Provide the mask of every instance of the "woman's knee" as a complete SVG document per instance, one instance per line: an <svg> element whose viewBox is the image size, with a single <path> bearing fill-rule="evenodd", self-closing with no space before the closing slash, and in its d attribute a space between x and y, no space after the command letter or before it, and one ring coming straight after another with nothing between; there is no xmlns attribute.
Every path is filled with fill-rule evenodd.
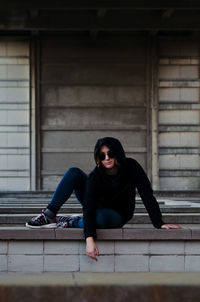
<svg viewBox="0 0 200 302"><path fill-rule="evenodd" d="M65 176L67 177L74 178L78 178L84 174L84 173L80 168L76 167L71 167L66 171Z"/></svg>
<svg viewBox="0 0 200 302"><path fill-rule="evenodd" d="M76 167L70 167L66 172L66 173L74 175L76 175L82 172L82 170L80 168Z"/></svg>
<svg viewBox="0 0 200 302"><path fill-rule="evenodd" d="M109 223L107 215L103 215L105 214L101 211L97 211L96 216L96 223L98 228L107 228L108 226L108 221Z"/></svg>

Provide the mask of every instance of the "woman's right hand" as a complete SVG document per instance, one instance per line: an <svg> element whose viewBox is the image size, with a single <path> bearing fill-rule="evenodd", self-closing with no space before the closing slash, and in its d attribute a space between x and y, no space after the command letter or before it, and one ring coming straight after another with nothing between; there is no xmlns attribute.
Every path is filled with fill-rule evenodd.
<svg viewBox="0 0 200 302"><path fill-rule="evenodd" d="M99 251L97 246L93 238L94 237L88 237L86 240L86 255L91 258L97 261L98 261L97 256L99 256Z"/></svg>

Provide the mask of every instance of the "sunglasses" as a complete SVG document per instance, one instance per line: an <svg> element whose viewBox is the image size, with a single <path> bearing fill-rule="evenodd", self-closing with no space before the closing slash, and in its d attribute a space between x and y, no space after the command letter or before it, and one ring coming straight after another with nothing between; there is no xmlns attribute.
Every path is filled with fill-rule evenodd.
<svg viewBox="0 0 200 302"><path fill-rule="evenodd" d="M100 161L105 160L106 156L107 155L110 159L115 157L115 155L113 151L108 151L107 154L103 153L103 152L99 154L99 159L102 160Z"/></svg>

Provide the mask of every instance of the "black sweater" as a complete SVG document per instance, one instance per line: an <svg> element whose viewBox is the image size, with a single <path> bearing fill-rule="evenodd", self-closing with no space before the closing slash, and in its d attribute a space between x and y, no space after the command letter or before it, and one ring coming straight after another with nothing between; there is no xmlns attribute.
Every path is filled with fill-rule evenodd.
<svg viewBox="0 0 200 302"><path fill-rule="evenodd" d="M125 158L125 163L116 176L110 176L105 173L102 167L97 167L90 173L88 177L85 196L83 209L84 219L84 228L85 238L90 237L96 238L96 209L99 207L103 207L112 209L118 212L123 219L125 223L132 218L135 207L135 201L136 187L145 206L154 227L159 228L164 224L158 203L153 195L153 192L149 181L146 174L143 169L137 161L131 158Z"/></svg>

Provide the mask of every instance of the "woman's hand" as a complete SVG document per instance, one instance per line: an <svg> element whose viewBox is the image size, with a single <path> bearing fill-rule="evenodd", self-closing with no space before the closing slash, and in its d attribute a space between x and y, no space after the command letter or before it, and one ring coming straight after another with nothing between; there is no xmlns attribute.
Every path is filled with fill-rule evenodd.
<svg viewBox="0 0 200 302"><path fill-rule="evenodd" d="M86 255L91 258L97 261L98 261L97 256L99 256L99 251L97 246L93 238L94 237L88 237L86 240Z"/></svg>
<svg viewBox="0 0 200 302"><path fill-rule="evenodd" d="M165 224L164 224L160 227L163 229L181 229L181 227L177 225Z"/></svg>

